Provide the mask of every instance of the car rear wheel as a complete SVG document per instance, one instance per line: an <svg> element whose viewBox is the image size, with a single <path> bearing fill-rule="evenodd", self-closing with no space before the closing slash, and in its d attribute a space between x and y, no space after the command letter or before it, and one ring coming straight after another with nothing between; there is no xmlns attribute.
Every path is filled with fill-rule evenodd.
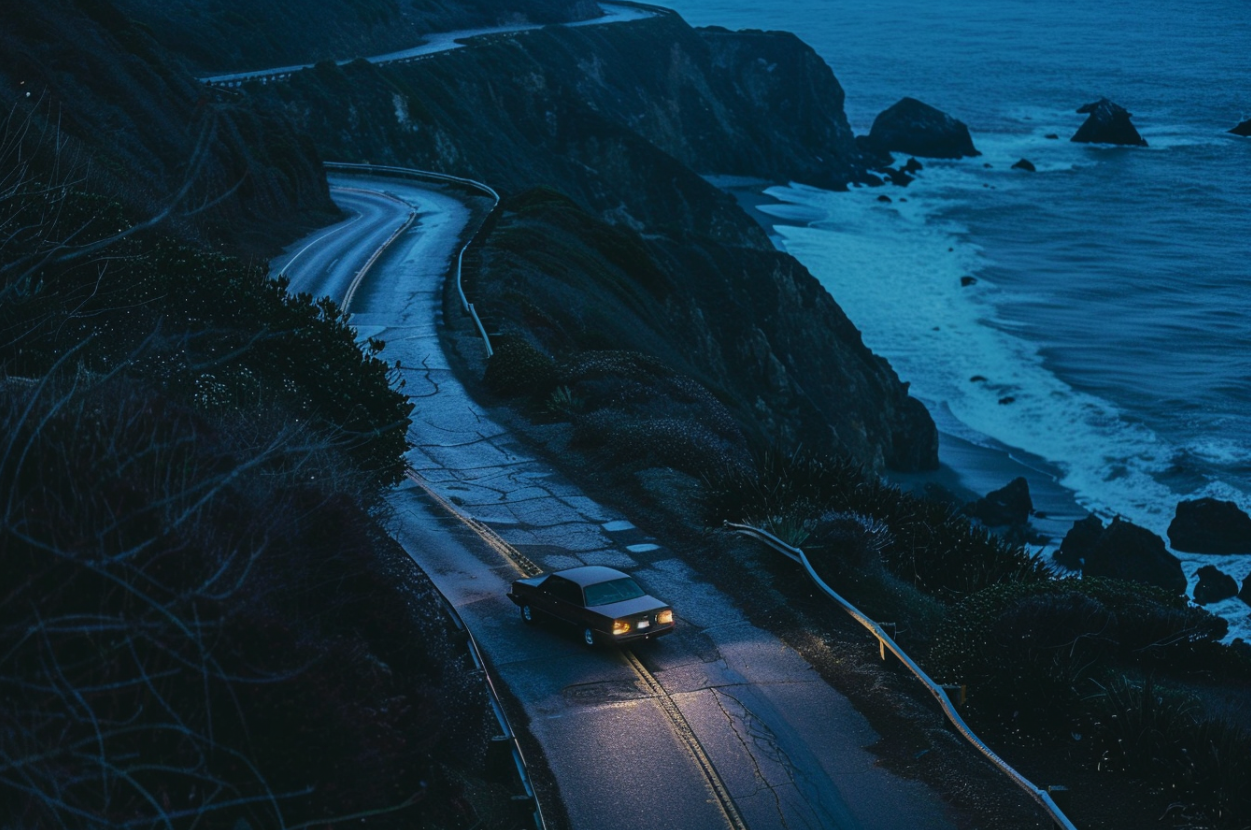
<svg viewBox="0 0 1251 830"><path fill-rule="evenodd" d="M526 604L520 605L520 615L523 622L529 625L533 625L537 620L537 616L530 605Z"/></svg>
<svg viewBox="0 0 1251 830"><path fill-rule="evenodd" d="M596 644L597 640L596 635L593 629L589 627L585 627L583 631L583 641L586 646L593 648Z"/></svg>

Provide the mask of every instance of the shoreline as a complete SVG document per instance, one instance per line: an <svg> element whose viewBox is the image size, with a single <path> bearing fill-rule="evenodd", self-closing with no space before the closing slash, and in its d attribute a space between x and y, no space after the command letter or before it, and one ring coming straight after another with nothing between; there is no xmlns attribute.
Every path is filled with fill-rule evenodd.
<svg viewBox="0 0 1251 830"><path fill-rule="evenodd" d="M1077 500L1076 494L1059 483L1059 471L1042 459L999 443L987 436L980 436L979 443L960 436L951 428L944 429L942 408L926 404L935 421L939 436L939 469L930 471L909 473L888 471L884 478L901 489L919 494L927 484L940 485L965 501L977 499L1019 477L1027 479L1035 512L1028 527L1047 540L1040 548L1049 564L1054 564L1050 557L1073 524L1092 513ZM786 220L760 210L761 205L777 203L763 191L778 184L770 181L740 177L715 176L706 178L713 184L734 197L742 209L756 221L776 243L775 225L804 226L802 222ZM1066 573L1065 569L1055 565L1059 572Z"/></svg>
<svg viewBox="0 0 1251 830"><path fill-rule="evenodd" d="M935 422L939 437L939 468L931 471L907 473L888 470L882 478L905 491L921 495L926 484L940 485L965 502L980 498L1020 476L1027 480L1034 511L1026 528L1040 539L1026 544L1027 550L1041 552L1045 562L1060 576L1081 574L1062 567L1051 558L1074 523L1094 513L1106 524L1114 517L1110 513L1088 509L1075 492L1059 483L1061 472L1053 463L979 433L975 434L943 409L942 405L923 401ZM733 196L740 206L764 229L779 250L785 250L774 228L780 225L804 227L806 222L781 218L760 209L762 205L781 204L763 192L779 183L742 177L712 176L706 180ZM1167 550L1180 561L1187 580L1186 596L1191 597L1197 581L1197 569L1209 564L1232 576L1240 584L1247 575L1246 567L1251 555L1186 554L1173 550L1168 539L1162 535ZM1251 615L1246 603L1236 597L1200 607L1227 620L1230 628L1226 643L1235 638L1251 639Z"/></svg>

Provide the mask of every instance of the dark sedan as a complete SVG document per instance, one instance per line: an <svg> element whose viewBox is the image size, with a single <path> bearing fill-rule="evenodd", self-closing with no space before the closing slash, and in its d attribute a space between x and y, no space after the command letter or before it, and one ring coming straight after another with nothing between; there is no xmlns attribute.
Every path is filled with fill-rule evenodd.
<svg viewBox="0 0 1251 830"><path fill-rule="evenodd" d="M522 620L531 625L541 616L548 616L574 625L581 629L584 642L589 646L602 642L621 643L671 634L675 627L673 612L669 605L647 594L629 575L611 568L600 566L584 566L514 581L508 596L520 609Z"/></svg>

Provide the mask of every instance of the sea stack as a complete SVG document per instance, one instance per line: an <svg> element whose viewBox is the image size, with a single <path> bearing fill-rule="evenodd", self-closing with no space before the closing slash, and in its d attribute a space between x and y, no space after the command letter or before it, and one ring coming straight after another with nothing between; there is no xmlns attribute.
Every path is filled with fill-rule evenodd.
<svg viewBox="0 0 1251 830"><path fill-rule="evenodd" d="M1147 142L1143 139L1130 121L1132 114L1122 107L1106 98L1080 107L1077 112L1089 116L1070 141L1082 143L1099 143L1138 146L1147 146Z"/></svg>
<svg viewBox="0 0 1251 830"><path fill-rule="evenodd" d="M1251 137L1251 119L1247 119L1227 132L1244 137Z"/></svg>
<svg viewBox="0 0 1251 830"><path fill-rule="evenodd" d="M877 152L899 152L926 158L953 158L972 157L982 155L974 146L967 127L964 123L943 112L916 99L905 97L877 116L867 137L860 141Z"/></svg>

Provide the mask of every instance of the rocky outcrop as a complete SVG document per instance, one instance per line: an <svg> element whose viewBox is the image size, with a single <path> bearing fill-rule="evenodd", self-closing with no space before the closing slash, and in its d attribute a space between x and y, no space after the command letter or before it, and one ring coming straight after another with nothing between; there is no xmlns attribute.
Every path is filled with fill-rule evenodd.
<svg viewBox="0 0 1251 830"><path fill-rule="evenodd" d="M989 493L983 498L967 504L963 512L987 525L994 526L1017 525L1026 523L1033 508L1028 483L1024 477L1017 477L1002 488Z"/></svg>
<svg viewBox="0 0 1251 830"><path fill-rule="evenodd" d="M1234 578L1211 565L1204 565L1197 572L1198 580L1193 592L1194 601L1200 605L1204 605L1230 598L1237 595L1239 586Z"/></svg>
<svg viewBox="0 0 1251 830"><path fill-rule="evenodd" d="M1104 525L1098 517L1092 514L1075 523L1065 536L1060 546L1053 554L1053 558L1061 565L1072 570L1080 570L1084 562L1097 543L1104 530Z"/></svg>
<svg viewBox="0 0 1251 830"><path fill-rule="evenodd" d="M1243 580L1241 587L1237 595L1244 603L1251 605L1251 574L1248 574Z"/></svg>
<svg viewBox="0 0 1251 830"><path fill-rule="evenodd" d="M1167 534L1172 548L1181 551L1194 553L1217 554L1251 553L1251 518L1232 501L1224 501L1211 498L1202 498L1195 500L1183 500L1177 506L1175 516L1168 527Z"/></svg>
<svg viewBox="0 0 1251 830"><path fill-rule="evenodd" d="M1187 582L1179 560L1167 551L1162 538L1146 529L1117 517L1103 530L1094 546L1087 552L1083 566L1083 575L1109 577L1155 585L1177 594L1185 593Z"/></svg>
<svg viewBox="0 0 1251 830"><path fill-rule="evenodd" d="M949 115L916 99L906 97L878 115L864 144L876 152L899 152L921 157L940 158L956 158L977 156L981 153L975 148L966 125Z"/></svg>
<svg viewBox="0 0 1251 830"><path fill-rule="evenodd" d="M1089 115L1087 119L1070 140L1081 143L1097 143L1140 146L1147 146L1147 142L1143 139L1130 121L1132 114L1108 99L1104 98L1081 107L1076 112Z"/></svg>
<svg viewBox="0 0 1251 830"><path fill-rule="evenodd" d="M1036 172L1036 166L1030 161L1028 159L1022 158L1012 165L1010 169L1018 169L1030 172Z"/></svg>
<svg viewBox="0 0 1251 830"><path fill-rule="evenodd" d="M1228 131L1229 133L1244 137L1251 137L1251 119L1247 119Z"/></svg>

